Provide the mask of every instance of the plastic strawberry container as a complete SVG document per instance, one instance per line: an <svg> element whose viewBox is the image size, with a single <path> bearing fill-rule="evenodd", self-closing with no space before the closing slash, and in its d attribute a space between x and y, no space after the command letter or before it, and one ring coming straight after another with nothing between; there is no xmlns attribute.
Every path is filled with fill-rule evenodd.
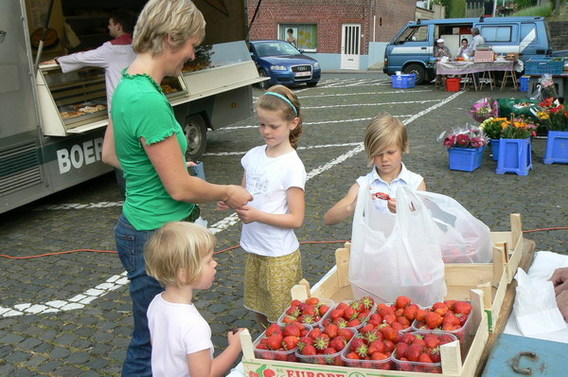
<svg viewBox="0 0 568 377"><path fill-rule="evenodd" d="M401 371L417 372L426 373L437 373L441 374L442 372L441 362L433 363L426 363L414 361L400 360L398 357L396 349L391 356L395 364L397 369ZM458 340L456 336L447 332L438 330L424 331L415 331L415 333L423 333L421 334L431 333L439 335L443 335L451 337L453 341Z"/></svg>
<svg viewBox="0 0 568 377"><path fill-rule="evenodd" d="M298 362L299 360L296 356L295 352L297 349L297 347L289 350L278 350L262 349L258 349L257 347L263 338L266 337L266 330L253 342L254 353L256 358L271 360L285 361ZM311 326L304 324L303 326L309 330L313 329ZM283 327L283 325L280 326Z"/></svg>
<svg viewBox="0 0 568 377"><path fill-rule="evenodd" d="M392 370L396 370L396 365L392 357L389 357L383 360L379 360L351 359L346 357L347 354L351 352L351 341L345 348L341 356L346 366L350 367L367 368L373 369Z"/></svg>
<svg viewBox="0 0 568 377"><path fill-rule="evenodd" d="M347 327L345 328L356 330L360 329L366 322L373 313L375 313L376 308L375 304L370 310L369 314L364 318L361 320L361 324L357 326L351 327ZM336 303L334 306L330 307L330 308L327 313L323 316L319 324L320 327L324 327L325 325L326 320L330 317L331 313L340 303ZM344 303L348 305L352 303L355 300L345 300Z"/></svg>
<svg viewBox="0 0 568 377"><path fill-rule="evenodd" d="M328 310L328 311L337 304L334 301L330 299L322 298L318 300L323 304L328 305L330 309ZM286 313L291 306L290 304L277 320L277 323L281 324L285 324L284 319L287 315ZM320 320L313 323L312 323L307 324L313 327L319 326L322 322L325 315L320 318Z"/></svg>
<svg viewBox="0 0 568 377"><path fill-rule="evenodd" d="M462 354L465 349L464 345L467 345L468 341L468 336L470 335L472 323L471 316L472 318L472 313L470 313L466 321L462 327L456 330L450 331L443 330L439 329L430 329L426 328L424 322L419 322L421 321L414 320L411 327L415 331L434 331L438 332L442 331L454 335L460 342L460 346L462 346Z"/></svg>
<svg viewBox="0 0 568 377"><path fill-rule="evenodd" d="M338 352L330 354L304 355L300 354L299 350L296 349L295 356L300 362L305 363L325 365L331 365L344 366L346 365L341 356L344 351L349 345L351 341L358 332L354 329L349 329L352 331L353 335L350 341L346 345L344 349Z"/></svg>

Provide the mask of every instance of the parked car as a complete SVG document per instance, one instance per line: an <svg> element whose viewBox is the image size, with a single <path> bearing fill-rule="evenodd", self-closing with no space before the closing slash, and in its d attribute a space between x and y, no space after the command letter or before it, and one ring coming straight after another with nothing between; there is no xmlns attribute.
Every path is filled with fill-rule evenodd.
<svg viewBox="0 0 568 377"><path fill-rule="evenodd" d="M434 78L434 47L438 38L445 39L445 46L449 48L451 55L455 56L462 39L472 40L471 27L478 27L486 43L492 47L493 51L500 54L513 53L519 53L521 60L525 61L531 58L542 58L552 54L548 26L544 17L482 17L480 18L455 18L412 21L405 25L386 47L385 51L383 72L390 75L398 71L416 74L416 84L427 82Z"/></svg>
<svg viewBox="0 0 568 377"><path fill-rule="evenodd" d="M316 86L321 76L321 70L318 61L308 56L303 55L303 51L297 49L288 42L281 40L260 40L256 41L250 41L250 50L252 58L256 65L261 77L270 77L270 79L259 84L262 89L266 89L270 86L275 84L290 85L305 83L310 87Z"/></svg>

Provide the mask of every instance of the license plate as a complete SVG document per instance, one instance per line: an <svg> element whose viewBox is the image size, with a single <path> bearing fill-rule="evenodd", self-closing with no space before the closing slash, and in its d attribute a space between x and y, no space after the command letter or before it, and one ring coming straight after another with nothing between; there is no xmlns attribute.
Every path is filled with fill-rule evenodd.
<svg viewBox="0 0 568 377"><path fill-rule="evenodd" d="M311 76L311 72L307 71L305 72L296 72L295 75L297 77L302 77Z"/></svg>

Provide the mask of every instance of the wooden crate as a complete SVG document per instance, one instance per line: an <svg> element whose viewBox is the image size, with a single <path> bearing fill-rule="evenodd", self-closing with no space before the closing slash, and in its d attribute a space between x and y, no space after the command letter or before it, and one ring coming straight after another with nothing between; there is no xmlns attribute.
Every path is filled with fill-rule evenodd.
<svg viewBox="0 0 568 377"><path fill-rule="evenodd" d="M383 376L396 377L413 376L472 377L480 374L496 336L489 331L501 331L511 310L514 297L514 290L510 284L519 266L525 267L530 263L534 249L534 242L523 239L520 215L514 213L511 217L511 232L492 232L491 236L494 244L494 263L470 264L446 264L446 281L448 289L447 299L471 300L473 308L469 348L462 362L460 346L458 341L445 345L441 347L442 363L442 374L379 370L265 360L255 358L250 333L244 332L241 339L243 347L243 363L247 377L265 377L263 371L270 369L270 376L281 377L376 377ZM328 298L338 301L353 299L353 295L348 278L350 246L348 242L344 247L336 250L336 264L311 290L306 280L292 289L292 297L302 299L312 296L320 298Z"/></svg>

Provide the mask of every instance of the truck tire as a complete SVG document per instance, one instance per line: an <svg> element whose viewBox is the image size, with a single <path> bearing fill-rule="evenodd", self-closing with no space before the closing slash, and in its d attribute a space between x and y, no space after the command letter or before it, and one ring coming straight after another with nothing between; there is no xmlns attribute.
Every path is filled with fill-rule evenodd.
<svg viewBox="0 0 568 377"><path fill-rule="evenodd" d="M408 65L403 69L403 73L408 74L415 74L416 76L416 80L415 82L417 86L426 82L426 71L425 69L422 65L414 63Z"/></svg>
<svg viewBox="0 0 568 377"><path fill-rule="evenodd" d="M260 89L265 90L269 88L270 86L270 80L266 80L258 83ZM263 69L259 69L259 77L263 78L268 77L269 77L268 73Z"/></svg>
<svg viewBox="0 0 568 377"><path fill-rule="evenodd" d="M186 137L188 146L186 154L186 159L195 161L199 160L205 152L207 139L207 129L205 121L201 115L193 115L188 117L184 126L183 127L184 133Z"/></svg>

